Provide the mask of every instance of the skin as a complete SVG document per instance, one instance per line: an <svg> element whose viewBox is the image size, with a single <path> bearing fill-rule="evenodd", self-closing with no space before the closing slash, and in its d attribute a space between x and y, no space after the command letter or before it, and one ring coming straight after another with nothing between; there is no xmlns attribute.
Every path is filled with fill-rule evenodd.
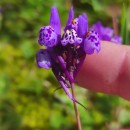
<svg viewBox="0 0 130 130"><path fill-rule="evenodd" d="M77 84L83 87L91 90L97 92L102 92L107 94L116 95L126 99L130 101L130 46L124 45L118 45L110 42L102 41L101 42L101 50L97 55L96 51L93 55L87 55L84 63L81 69L76 78L76 80Z"/></svg>

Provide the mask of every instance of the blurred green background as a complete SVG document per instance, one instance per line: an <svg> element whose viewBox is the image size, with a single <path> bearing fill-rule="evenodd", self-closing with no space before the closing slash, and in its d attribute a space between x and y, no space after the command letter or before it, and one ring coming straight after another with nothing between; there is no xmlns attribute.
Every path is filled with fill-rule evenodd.
<svg viewBox="0 0 130 130"><path fill-rule="evenodd" d="M122 11L123 0L72 0L74 1L68 0L0 0L0 130L77 130L74 111L73 104L62 90L59 90L54 93L54 90L59 86L56 80L51 71L46 70L37 68L35 60L35 55L37 51L40 47L37 43L39 28L44 25L48 25L49 21L50 13L50 9L53 4L58 8L61 20L62 25L64 26L67 20L67 14L72 4L73 4L75 12L75 16L83 12L86 12L89 18L89 24L90 26L95 22L100 20L106 26L112 27L112 17L116 17L119 27L119 33L121 29L121 15ZM129 102L118 97L110 96L85 90L83 88L75 87L77 96L76 98L90 110L86 111L82 107L78 106L82 124L83 130L117 130L121 127L130 127L130 102ZM130 31L130 15L127 14L130 12L130 0L125 2L127 6L126 8L128 36ZM129 44L130 42L129 36L127 40Z"/></svg>

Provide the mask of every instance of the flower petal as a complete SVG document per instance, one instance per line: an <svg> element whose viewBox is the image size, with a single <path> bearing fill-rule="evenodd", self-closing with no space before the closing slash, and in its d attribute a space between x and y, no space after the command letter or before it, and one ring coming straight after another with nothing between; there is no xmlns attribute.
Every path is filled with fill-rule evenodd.
<svg viewBox="0 0 130 130"><path fill-rule="evenodd" d="M61 33L61 27L60 20L57 8L53 6L51 9L50 23L50 24L58 35L62 34Z"/></svg>
<svg viewBox="0 0 130 130"><path fill-rule="evenodd" d="M117 44L122 44L122 38L119 36L115 36L111 38L111 42L113 42Z"/></svg>
<svg viewBox="0 0 130 130"><path fill-rule="evenodd" d="M69 12L68 19L66 26L64 30L65 32L67 29L71 29L72 20L74 19L74 14L73 7L71 7Z"/></svg>
<svg viewBox="0 0 130 130"><path fill-rule="evenodd" d="M61 57L63 56L57 56L57 61L58 59L59 64L63 71L64 71L65 75L70 82L75 82L75 81L71 76L66 67L66 64L63 58Z"/></svg>
<svg viewBox="0 0 130 130"><path fill-rule="evenodd" d="M93 31L92 31L90 32L89 33L89 34L84 41L84 51L88 54L93 54L95 49L98 53L100 50L100 40L97 32Z"/></svg>
<svg viewBox="0 0 130 130"><path fill-rule="evenodd" d="M58 36L55 31L51 26L45 26L41 27L41 28L39 32L39 36L38 43L41 45L43 45L47 47L52 47L56 45L57 45L58 41Z"/></svg>
<svg viewBox="0 0 130 130"><path fill-rule="evenodd" d="M88 19L86 13L83 13L82 15L88 22Z"/></svg>
<svg viewBox="0 0 130 130"><path fill-rule="evenodd" d="M103 40L110 41L111 38L114 32L112 31L114 30L108 27L104 27L101 22L98 22L96 23L92 26L91 30L95 30L99 35L100 39Z"/></svg>
<svg viewBox="0 0 130 130"><path fill-rule="evenodd" d="M47 50L43 49L41 49L37 52L36 57L36 59L38 67L48 69L52 68L51 67L51 61L50 56Z"/></svg>
<svg viewBox="0 0 130 130"><path fill-rule="evenodd" d="M87 17L83 14L84 15L80 15L78 21L78 32L77 32L79 37L84 37L88 30L88 22Z"/></svg>
<svg viewBox="0 0 130 130"><path fill-rule="evenodd" d="M66 30L66 31L63 36L61 40L61 44L64 46L68 44L69 42L69 44L73 44L77 45L82 43L83 39L79 37L78 36L75 30L73 29L69 30Z"/></svg>
<svg viewBox="0 0 130 130"><path fill-rule="evenodd" d="M108 27L104 27L104 29L102 29L103 34L108 35L110 37L112 37L114 33L113 29Z"/></svg>

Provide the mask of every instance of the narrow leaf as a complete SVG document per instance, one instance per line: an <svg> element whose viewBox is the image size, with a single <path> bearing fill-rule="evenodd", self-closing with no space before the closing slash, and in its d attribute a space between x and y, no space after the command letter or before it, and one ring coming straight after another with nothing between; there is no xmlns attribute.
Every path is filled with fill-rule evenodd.
<svg viewBox="0 0 130 130"><path fill-rule="evenodd" d="M122 11L121 22L121 35L123 39L123 44L128 44L128 30L127 25L126 12L126 2L124 2L122 7Z"/></svg>

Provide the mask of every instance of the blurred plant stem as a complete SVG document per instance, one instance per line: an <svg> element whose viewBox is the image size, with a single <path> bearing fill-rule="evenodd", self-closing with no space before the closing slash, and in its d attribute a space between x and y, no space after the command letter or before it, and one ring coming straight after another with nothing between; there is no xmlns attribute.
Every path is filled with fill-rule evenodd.
<svg viewBox="0 0 130 130"><path fill-rule="evenodd" d="M114 34L115 36L119 35L118 24L117 17L113 16L112 18L113 24Z"/></svg>

